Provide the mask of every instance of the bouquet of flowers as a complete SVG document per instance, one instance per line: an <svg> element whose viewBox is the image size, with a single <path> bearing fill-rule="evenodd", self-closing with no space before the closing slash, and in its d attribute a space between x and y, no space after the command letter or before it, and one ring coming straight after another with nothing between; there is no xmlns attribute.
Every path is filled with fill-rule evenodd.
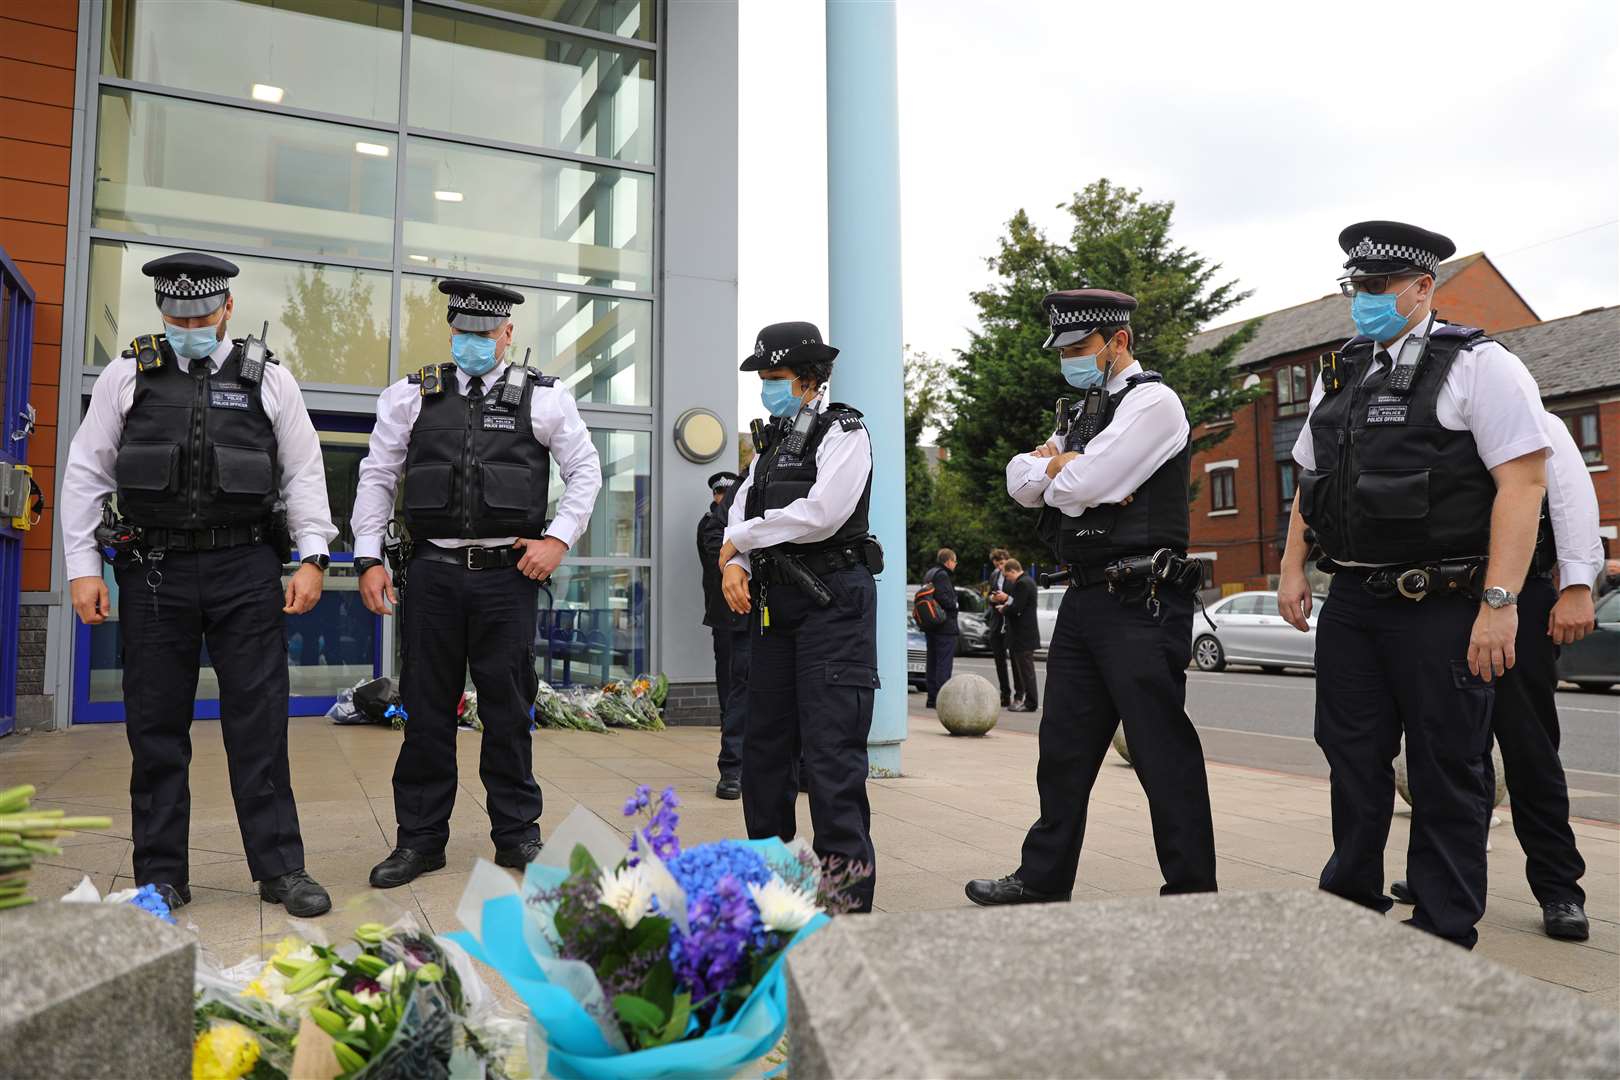
<svg viewBox="0 0 1620 1080"><path fill-rule="evenodd" d="M55 841L77 830L106 830L112 826L108 817L66 817L64 811L29 809L36 787L26 784L0 790L0 910L28 905L34 902L34 897L27 895L29 873L35 858L61 856L62 849Z"/></svg>
<svg viewBox="0 0 1620 1080"><path fill-rule="evenodd" d="M870 872L865 867L823 868L802 844L725 840L683 850L678 837L678 800L672 788L655 797L644 785L623 806L626 817L643 817L627 849L614 829L582 807L574 811L526 873L521 895L499 872L480 864L457 911L469 932L453 935L472 955L496 968L531 1011L550 1075L568 1078L729 1076L772 1053L786 1028L786 990L780 957L836 914L848 909L847 887ZM567 866L555 864L558 851L567 851ZM530 1060L539 1065L539 1052L531 1047Z"/></svg>
<svg viewBox="0 0 1620 1080"><path fill-rule="evenodd" d="M177 925L177 921L171 912L162 894L151 884L114 891L103 897L89 876L85 875L77 886L62 897L62 902L87 903L131 904L172 925Z"/></svg>
<svg viewBox="0 0 1620 1080"><path fill-rule="evenodd" d="M597 707L597 715L609 726L655 731L664 730L665 726L659 710L650 697L652 684L642 677L627 685L616 682L603 684L601 700Z"/></svg>
<svg viewBox="0 0 1620 1080"><path fill-rule="evenodd" d="M536 700L535 721L540 727L605 732L607 727L581 700L578 692L560 692L541 680Z"/></svg>

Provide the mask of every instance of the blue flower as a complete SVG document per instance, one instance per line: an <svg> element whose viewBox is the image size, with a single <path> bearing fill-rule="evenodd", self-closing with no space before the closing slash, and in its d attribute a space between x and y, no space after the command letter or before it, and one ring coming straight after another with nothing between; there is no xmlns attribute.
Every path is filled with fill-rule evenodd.
<svg viewBox="0 0 1620 1080"><path fill-rule="evenodd" d="M149 884L140 887L129 903L156 916L171 925L175 925L176 921L163 897L153 885Z"/></svg>

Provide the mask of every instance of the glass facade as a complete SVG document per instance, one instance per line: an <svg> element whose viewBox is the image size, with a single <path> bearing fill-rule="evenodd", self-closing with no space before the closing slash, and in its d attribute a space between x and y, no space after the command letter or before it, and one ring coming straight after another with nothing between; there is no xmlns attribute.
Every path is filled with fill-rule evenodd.
<svg viewBox="0 0 1620 1080"><path fill-rule="evenodd" d="M381 622L360 608L346 560L353 540L348 520L376 393L404 373L447 358L449 332L437 281L446 276L485 277L519 290L526 302L514 311L516 353L574 393L602 459L603 486L591 523L537 614L536 641L553 649L545 674L554 682L595 682L641 673L650 663L653 513L650 478L655 407L656 6L652 0L243 0L103 0L93 53L100 60L90 101L94 152L81 246L84 371L103 369L137 335L162 328L142 263L179 249L211 250L235 262L233 334L255 333L268 321L270 348L308 392L325 451L329 497L340 532L322 604L287 624L295 696L317 702L378 668ZM91 703L117 700L121 651L115 621L94 629L83 657ZM204 671L199 698L213 693L212 672Z"/></svg>

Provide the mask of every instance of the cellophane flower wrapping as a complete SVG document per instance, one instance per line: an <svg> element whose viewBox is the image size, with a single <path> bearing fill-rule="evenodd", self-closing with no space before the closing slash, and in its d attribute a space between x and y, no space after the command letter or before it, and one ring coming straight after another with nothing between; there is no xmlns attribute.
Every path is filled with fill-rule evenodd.
<svg viewBox="0 0 1620 1080"><path fill-rule="evenodd" d="M783 962L786 952L827 923L826 915L816 915L792 934L781 954L740 1005L713 1020L705 1031L693 1020L683 1040L632 1052L614 1018L614 1009L597 975L586 962L559 958L553 913L535 899L558 888L571 876L568 861L577 844L606 872L634 855L658 882L659 902L674 924L687 930L687 896L660 855L670 850L643 831L635 836L637 851L632 852L612 825L579 806L550 838L539 860L529 865L519 889L504 872L484 861L478 864L456 912L467 930L449 935L477 959L495 968L529 1009L532 1020L529 1057L532 1067L565 1080L607 1080L612 1077L676 1080L765 1074L766 1060L784 1036L787 1020L787 997ZM803 877L802 840L791 846L774 839L701 845L677 856L680 875L693 884L693 893L725 876L732 891L777 874L791 882ZM724 952L704 953L704 939L672 936L671 959L683 977L726 979L724 966L701 967Z"/></svg>

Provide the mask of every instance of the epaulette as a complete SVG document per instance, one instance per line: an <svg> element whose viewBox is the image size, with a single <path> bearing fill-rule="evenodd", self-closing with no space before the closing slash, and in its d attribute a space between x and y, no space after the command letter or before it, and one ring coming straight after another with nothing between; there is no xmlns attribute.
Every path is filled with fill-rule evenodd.
<svg viewBox="0 0 1620 1080"><path fill-rule="evenodd" d="M144 373L158 370L167 365L167 351L165 337L159 334L146 334L135 337L131 342L130 347L121 354L125 358L135 359L138 372Z"/></svg>
<svg viewBox="0 0 1620 1080"><path fill-rule="evenodd" d="M1442 324L1431 331L1430 337L1434 339L1458 339L1457 352L1463 352L1493 340L1481 328L1449 324Z"/></svg>
<svg viewBox="0 0 1620 1080"><path fill-rule="evenodd" d="M558 377L553 375L546 375L533 368L526 368L525 371L528 378L536 382L543 387L550 387L558 384Z"/></svg>
<svg viewBox="0 0 1620 1080"><path fill-rule="evenodd" d="M827 406L825 413L829 421L836 420L843 431L852 431L860 429L864 426L862 422L863 413L854 407L844 403L832 402Z"/></svg>
<svg viewBox="0 0 1620 1080"><path fill-rule="evenodd" d="M1145 371L1139 374L1131 376L1126 380L1128 386L1134 386L1147 383L1157 382L1161 383L1164 381L1162 375L1156 371Z"/></svg>
<svg viewBox="0 0 1620 1080"><path fill-rule="evenodd" d="M443 394L449 378L453 377L454 362L425 365L420 371L407 376L409 382L418 386L422 397Z"/></svg>

